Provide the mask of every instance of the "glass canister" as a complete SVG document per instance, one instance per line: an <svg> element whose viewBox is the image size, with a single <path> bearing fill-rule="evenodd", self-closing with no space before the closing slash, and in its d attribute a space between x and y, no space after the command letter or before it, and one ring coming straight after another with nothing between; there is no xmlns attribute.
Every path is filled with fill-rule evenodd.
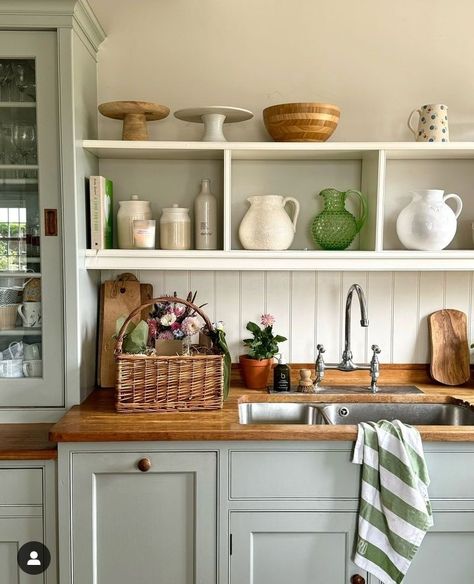
<svg viewBox="0 0 474 584"><path fill-rule="evenodd" d="M117 217L118 245L119 249L134 249L133 228L133 222L136 220L150 220L152 216L150 201L140 200L138 195L131 195L130 200L120 201Z"/></svg>
<svg viewBox="0 0 474 584"><path fill-rule="evenodd" d="M191 249L191 223L189 215L189 209L180 207L176 203L169 208L163 208L160 223L160 245L161 249L174 250L187 250Z"/></svg>

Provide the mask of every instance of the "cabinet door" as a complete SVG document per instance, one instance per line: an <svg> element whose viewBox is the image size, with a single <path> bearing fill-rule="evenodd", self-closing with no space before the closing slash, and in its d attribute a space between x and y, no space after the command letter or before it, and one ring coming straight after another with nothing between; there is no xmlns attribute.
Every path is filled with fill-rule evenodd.
<svg viewBox="0 0 474 584"><path fill-rule="evenodd" d="M43 523L41 517L0 517L0 582L6 584L43 584L46 580L46 574L36 575L29 575L20 570L17 563L17 552L22 545L30 541L36 541L43 542Z"/></svg>
<svg viewBox="0 0 474 584"><path fill-rule="evenodd" d="M56 34L51 31L1 31L0 36L0 350L3 354L0 363L0 407L61 406L64 402L64 363L61 236L59 232L60 218L58 99Z"/></svg>
<svg viewBox="0 0 474 584"><path fill-rule="evenodd" d="M439 512L434 514L434 525L425 537L404 580L404 584L431 584L435 582L469 583L473 581L474 567L474 511L465 511L463 512Z"/></svg>
<svg viewBox="0 0 474 584"><path fill-rule="evenodd" d="M232 548L231 553L231 584L349 584L352 574L359 574L365 577L365 573L351 563L351 557L357 521L357 515L353 513L319 512L232 512L231 517Z"/></svg>
<svg viewBox="0 0 474 584"><path fill-rule="evenodd" d="M128 453L82 453L73 455L72 504L73 578L75 584L94 582L101 584L192 584L214 584L216 580L217 527L216 452ZM137 469L137 462L146 457L151 461L151 468L145 473Z"/></svg>

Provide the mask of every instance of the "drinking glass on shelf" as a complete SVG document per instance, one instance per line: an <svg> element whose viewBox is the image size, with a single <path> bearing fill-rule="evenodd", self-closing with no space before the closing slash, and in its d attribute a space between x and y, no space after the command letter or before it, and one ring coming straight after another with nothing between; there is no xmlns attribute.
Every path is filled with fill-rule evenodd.
<svg viewBox="0 0 474 584"><path fill-rule="evenodd" d="M24 165L36 163L36 129L34 125L25 123L19 123L14 126L12 135L13 143Z"/></svg>
<svg viewBox="0 0 474 584"><path fill-rule="evenodd" d="M36 87L34 82L28 80L27 75L27 69L22 63L18 63L13 66L13 75L16 92L15 99L21 102L35 99L35 91Z"/></svg>
<svg viewBox="0 0 474 584"><path fill-rule="evenodd" d="M9 62L5 61L0 61L0 101L10 101L11 97L11 88L12 72L11 67Z"/></svg>
<svg viewBox="0 0 474 584"><path fill-rule="evenodd" d="M13 134L15 123L11 121L0 122L0 164L19 164L21 160L20 155L13 143ZM18 178L16 169L10 171L6 171L14 174L14 176L7 177L9 176L4 175L4 178Z"/></svg>

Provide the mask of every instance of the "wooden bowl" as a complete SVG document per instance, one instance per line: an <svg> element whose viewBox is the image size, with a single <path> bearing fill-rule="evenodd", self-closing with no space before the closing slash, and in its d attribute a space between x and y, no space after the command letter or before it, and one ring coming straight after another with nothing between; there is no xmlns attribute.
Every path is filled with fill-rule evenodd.
<svg viewBox="0 0 474 584"><path fill-rule="evenodd" d="M263 118L266 129L275 141L292 142L310 141L321 142L325 141L332 135L338 124L340 116L340 108L332 104L314 103L288 103L270 106L263 110Z"/></svg>

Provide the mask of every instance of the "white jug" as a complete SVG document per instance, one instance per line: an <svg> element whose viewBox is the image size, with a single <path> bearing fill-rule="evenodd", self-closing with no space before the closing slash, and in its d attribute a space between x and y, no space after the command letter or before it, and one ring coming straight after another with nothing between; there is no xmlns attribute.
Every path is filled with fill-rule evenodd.
<svg viewBox="0 0 474 584"><path fill-rule="evenodd" d="M444 190L429 190L412 191L413 199L399 214L396 225L397 234L401 242L407 249L431 251L436 250L441 250L448 246L454 237L457 229L457 221L462 209L462 199L456 194L444 195ZM457 207L455 212L444 202L450 198L455 198Z"/></svg>
<svg viewBox="0 0 474 584"><path fill-rule="evenodd" d="M295 198L276 195L263 195L261 196L252 196L246 199L251 204L239 227L239 239L245 250L267 250L276 251L289 249L294 238L300 207L299 203ZM294 206L294 213L292 221L284 208L286 204L291 202Z"/></svg>

